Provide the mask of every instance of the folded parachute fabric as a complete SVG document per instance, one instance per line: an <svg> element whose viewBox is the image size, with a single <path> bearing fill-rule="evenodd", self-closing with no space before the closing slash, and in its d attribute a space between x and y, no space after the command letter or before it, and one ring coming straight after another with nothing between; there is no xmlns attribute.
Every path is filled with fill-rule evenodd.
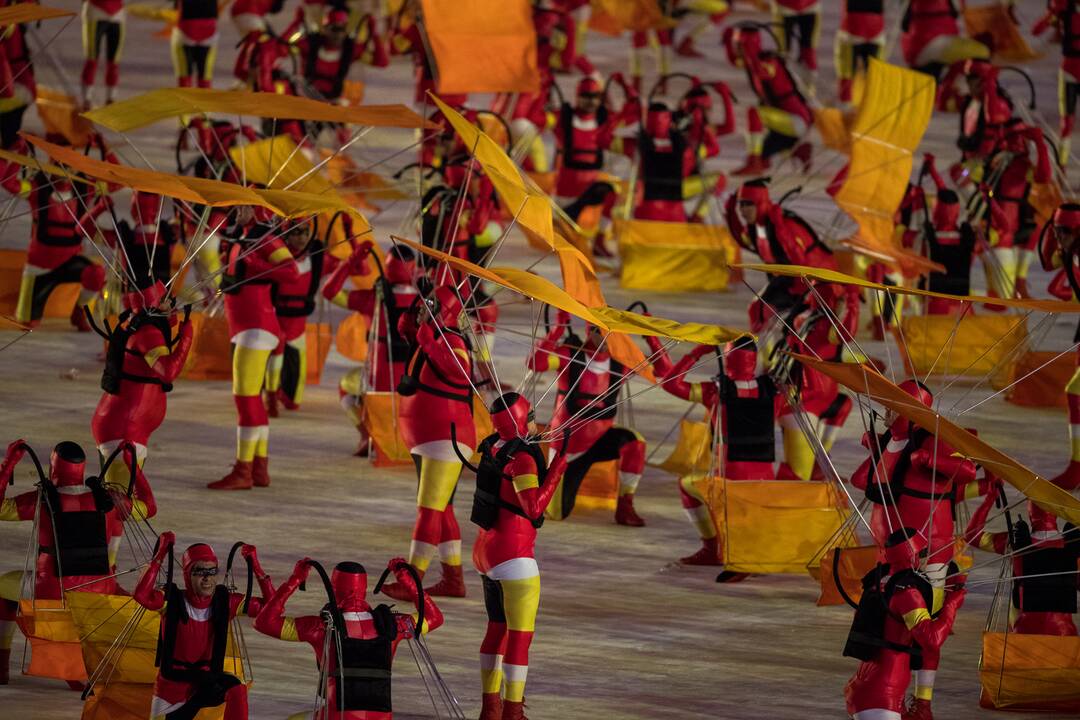
<svg viewBox="0 0 1080 720"><path fill-rule="evenodd" d="M23 2L0 8L0 26L6 26L63 17L73 16L75 12L48 7L29 2Z"/></svg>
<svg viewBox="0 0 1080 720"><path fill-rule="evenodd" d="M365 225L353 230L358 233L369 229L363 216L338 198L292 191L255 189L221 181L195 178L135 168L93 159L74 150L56 145L35 136L24 133L24 137L32 144L47 153L54 159L85 175L108 182L193 203L219 207L243 205L263 207L277 215L289 218L306 217L323 212L344 211L348 212Z"/></svg>
<svg viewBox="0 0 1080 720"><path fill-rule="evenodd" d="M406 106L400 104L347 107L302 97L270 93L243 91L227 91L198 88L161 88L84 113L84 117L101 126L117 132L126 132L144 127L165 119L207 113L217 113L265 118L276 118L382 127L417 128L434 127Z"/></svg>
<svg viewBox="0 0 1080 720"><path fill-rule="evenodd" d="M537 38L532 16L531 3L527 0L422 0L423 28L434 59L437 91L445 94L508 92L534 93L540 91L540 74L537 63Z"/></svg>
<svg viewBox="0 0 1080 720"><path fill-rule="evenodd" d="M761 264L748 263L734 266L744 269L755 270L770 274L804 278L833 283L847 284L885 292L909 295L940 298L971 303L1000 305L1039 312L1056 313L1080 313L1080 304L1055 300L1014 298L1010 299L970 295L961 296L897 286L889 286L831 270L806 266Z"/></svg>

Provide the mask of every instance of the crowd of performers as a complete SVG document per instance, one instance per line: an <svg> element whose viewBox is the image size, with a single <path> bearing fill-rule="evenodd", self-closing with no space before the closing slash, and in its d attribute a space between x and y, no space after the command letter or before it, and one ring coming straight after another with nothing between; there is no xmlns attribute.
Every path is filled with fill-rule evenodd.
<svg viewBox="0 0 1080 720"><path fill-rule="evenodd" d="M455 502L463 469L476 475L469 520L479 527L471 562L481 577L487 625L480 643L481 720L523 719L527 673L541 594L535 542L545 519L570 517L587 474L599 463L615 462L615 524L645 527L634 497L646 465L646 440L619 409L631 375L596 326L575 327L561 310L526 354L527 374L553 373L554 408L541 430L529 398L502 385L493 366L499 307L482 283L397 243L382 248L341 215L342 242L314 218L283 221L258 208L200 208L146 193L26 170L4 158L0 185L29 204L32 228L14 320L32 329L57 286L77 282L83 291L70 322L107 340L101 397L90 421L101 472L88 476L86 451L73 441L57 442L45 467L26 440L12 441L0 466L0 519L36 523L31 595L53 601L69 590L121 595L116 556L125 531L156 516L157 508L145 468L151 435L165 420L167 397L193 346L192 310L222 305L230 338L237 439L234 466L208 489L239 491L269 487L270 420L302 406L308 320L321 300L360 315L370 330L368 361L340 379L341 404L359 433L358 456L379 452L364 423L366 395L394 393L400 436L416 466L416 514L407 555L391 560L375 591L415 609L402 613L368 599L367 572L358 561L340 561L328 575L317 561L304 557L276 588L251 545L237 546L258 586L258 597L234 591L211 546L196 542L179 554L173 532L157 535L131 596L161 617L152 718L191 718L202 708L223 706L226 720L248 717L247 685L225 665L226 639L237 616L248 615L261 634L311 645L324 681L321 717L390 718L392 665L396 647L444 624L436 599L468 596ZM619 201L633 219L673 223L706 223L712 205L743 251L767 262L837 270L837 260L810 222L772 195L766 172L789 159L810 171L821 12L817 2L773 0L771 22L731 21L726 2L658 3L677 27L632 34L629 73L600 74L585 49L586 1L544 0L533 3L542 89L475 108L464 95L442 98L478 124L490 119L527 172L548 173L560 217L581 226L593 257L612 257L607 241ZM844 0L835 44L837 100L852 103L858 76L886 47L886 29L899 20L902 61L939 79L936 111L958 113L957 161L946 170L926 153L895 217L900 244L940 267L917 280L927 291L968 295L973 259L982 256L992 298L1031 298L1031 263L1059 271L1047 292L1068 301L1080 295L1073 262L1080 248L1080 206L1067 201L1041 226L1031 196L1067 166L1080 82L1080 3L1052 0L1032 32L1054 31L1062 46L1060 132L1056 146L1006 90L986 40L963 37L952 0L911 0L902 18L888 18L881 0ZM844 653L861 662L844 693L855 720L927 720L942 649L965 597L965 577L954 562L958 542L1014 558L1012 632L1076 636L1076 566L1080 543L1051 513L1035 504L1004 533L985 529L994 507L1006 504L1002 482L924 428L893 414L862 437L867 456L849 481L867 499L879 564L867 578ZM862 318L878 340L901 321L899 303L847 285L775 275L748 305L747 326L760 340L696 346L676 360L655 336L644 342L662 390L706 410L716 471L729 480L821 481L837 474L829 451L856 404L836 381L792 357L868 361L856 342ZM305 0L279 32L271 24L284 2L236 0L227 9L241 38L232 78L243 88L351 103L356 63L380 69L402 54L415 63L416 104L427 112L436 76L413 2L384 17L349 5ZM418 167L426 183L415 227L424 245L473 262L487 261L512 222L440 112L429 114L440 129L419 141ZM324 134L346 143L342 129L284 119L269 130L195 117L182 126L176 154L182 173L240 182L229 150L267 134L287 134L312 158ZM215 0L177 0L170 49L180 87L211 87L223 8ZM92 107L98 64L104 63L105 103L116 100L126 20L123 0L85 0L82 105ZM26 28L13 24L0 39L0 146L27 153L18 131L36 90ZM746 581L748 574L725 570L721 533L702 487L689 475L673 487L701 542L680 564L720 568L717 582ZM698 58L704 30L714 26L728 63L745 71L750 103L739 103L728 84L672 74L673 57ZM747 148L736 186L705 166L739 124L735 104L744 105ZM1080 488L1080 370L1068 385L1071 461L1054 482L1065 490ZM285 605L315 569L324 579L330 601L322 614L290 618ZM122 302L112 322L103 321L109 268L92 260L83 243L115 252ZM0 603L0 684L5 684L18 604L6 597ZM171 259L181 240L197 268L196 297L179 292ZM16 495L9 487L23 458L31 459L40 477L36 488ZM922 309L928 316L964 313L959 301L930 297ZM646 92L642 54L657 46L659 83ZM611 174L610 155L631 158L638 176L633 184ZM929 387L913 379L900 386L917 404L935 406ZM866 276L889 283L908 282L883 263L870 263ZM485 403L495 432L477 437L475 402ZM957 527L955 507L977 502L967 527ZM118 162L97 135L88 151ZM572 75L573 98L563 99L559 75ZM174 554L179 556L183 587L173 581ZM335 241L349 244L344 258L330 252ZM438 581L424 583L437 556Z"/></svg>

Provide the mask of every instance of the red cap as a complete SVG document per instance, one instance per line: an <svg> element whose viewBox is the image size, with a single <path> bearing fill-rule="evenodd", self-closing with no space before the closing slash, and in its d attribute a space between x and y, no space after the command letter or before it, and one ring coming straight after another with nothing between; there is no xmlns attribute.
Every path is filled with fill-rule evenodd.
<svg viewBox="0 0 1080 720"><path fill-rule="evenodd" d="M1057 227L1080 228L1080 204L1069 202L1061 205L1055 211L1053 217L1053 225Z"/></svg>
<svg viewBox="0 0 1080 720"><path fill-rule="evenodd" d="M1056 532L1058 529L1056 516L1040 507L1035 503L1029 500L1028 503L1028 510L1032 532Z"/></svg>
<svg viewBox="0 0 1080 720"><path fill-rule="evenodd" d="M758 210L759 215L763 215L767 211L771 204L768 189L766 185L759 181L750 181L741 185L737 190L736 197L737 201L751 201ZM759 217L759 221L764 218Z"/></svg>
<svg viewBox="0 0 1080 720"><path fill-rule="evenodd" d="M385 279L394 284L411 284L416 267L415 255L411 249L403 245L395 245L386 253L384 269Z"/></svg>
<svg viewBox="0 0 1080 720"><path fill-rule="evenodd" d="M190 592L192 587L191 576L191 572L194 566L198 562L207 562L217 564L218 559L211 546L204 543L197 543L188 547L183 554L181 560L181 565L184 577L185 585L189 592L189 596L195 595Z"/></svg>
<svg viewBox="0 0 1080 720"><path fill-rule="evenodd" d="M57 487L82 485L84 481L85 466L86 458L83 449L76 443L69 441L63 441L55 446L52 452L50 460L49 478Z"/></svg>
<svg viewBox="0 0 1080 720"><path fill-rule="evenodd" d="M884 557L890 568L890 574L894 574L901 570L919 567L921 556L927 548L927 540L917 531L909 527L905 527L891 533L886 540L884 548Z"/></svg>
<svg viewBox="0 0 1080 720"><path fill-rule="evenodd" d="M576 88L576 96L587 95L600 95L602 92L602 87L599 81L594 76L586 76L579 81Z"/></svg>
<svg viewBox="0 0 1080 720"><path fill-rule="evenodd" d="M348 25L349 16L347 12L339 8L334 8L324 16L324 26L341 25Z"/></svg>
<svg viewBox="0 0 1080 720"><path fill-rule="evenodd" d="M123 300L125 307L132 310L140 310L158 306L168 293L164 284L159 279L150 286L133 292L125 293Z"/></svg>
<svg viewBox="0 0 1080 720"><path fill-rule="evenodd" d="M533 417L531 406L526 398L515 392L510 392L502 395L493 402L489 409L493 426L503 440L510 440L516 438L524 438L528 433L528 426Z"/></svg>
<svg viewBox="0 0 1080 720"><path fill-rule="evenodd" d="M367 575L365 568L361 564L354 562L341 562L336 565L331 575L331 585L333 589L336 603L338 608L344 611L354 611L366 607Z"/></svg>
<svg viewBox="0 0 1080 720"><path fill-rule="evenodd" d="M433 290L433 297L437 304L436 316L439 321L445 325L450 326L457 326L458 318L463 308L457 294L454 289L446 285L440 285Z"/></svg>
<svg viewBox="0 0 1080 720"><path fill-rule="evenodd" d="M724 365L725 372L732 380L741 381L746 381L755 379L757 360L757 348L754 342L745 338L727 343L725 350Z"/></svg>

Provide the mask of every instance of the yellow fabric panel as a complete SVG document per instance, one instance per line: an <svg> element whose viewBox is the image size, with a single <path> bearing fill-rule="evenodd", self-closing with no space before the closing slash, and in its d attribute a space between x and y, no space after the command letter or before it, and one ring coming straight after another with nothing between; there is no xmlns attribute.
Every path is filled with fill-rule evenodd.
<svg viewBox="0 0 1080 720"><path fill-rule="evenodd" d="M829 148L846 155L851 152L851 138L848 125L852 116L844 114L839 108L819 108L814 110L815 120L815 126L822 138L823 143Z"/></svg>
<svg viewBox="0 0 1080 720"><path fill-rule="evenodd" d="M359 362L367 361L368 349L367 337L369 329L367 319L362 314L353 312L338 327L335 337L335 345L340 353L347 358Z"/></svg>
<svg viewBox="0 0 1080 720"><path fill-rule="evenodd" d="M922 315L903 317L902 325L903 344L912 368L922 377L932 370L937 375L965 375L979 377L992 373L1003 378L1008 377L1015 362L1015 352L1019 344L1027 342L1027 321L1020 315L965 315L958 325L953 316Z"/></svg>
<svg viewBox="0 0 1080 720"><path fill-rule="evenodd" d="M993 58L999 62L1023 62L1038 58L1042 55L1033 51L1016 24L1010 17L1008 9L1003 2L979 6L970 6L961 11L968 37L975 38L982 34L989 34L993 41Z"/></svg>
<svg viewBox="0 0 1080 720"><path fill-rule="evenodd" d="M834 201L859 224L858 242L898 263L901 256L914 263L914 256L901 250L894 241L892 218L903 197L912 168L912 153L918 146L929 122L935 97L935 82L927 75L871 59L861 101L851 122L851 151L847 177Z"/></svg>
<svg viewBox="0 0 1080 720"><path fill-rule="evenodd" d="M607 28L608 33L615 31L619 32L627 30L634 31L669 28L676 24L672 20L664 16L656 0L592 0L592 13L603 18L602 26Z"/></svg>
<svg viewBox="0 0 1080 720"><path fill-rule="evenodd" d="M19 516L17 506L13 498L5 498L0 505L0 521L9 522L16 522L22 520Z"/></svg>
<svg viewBox="0 0 1080 720"><path fill-rule="evenodd" d="M825 374L855 392L864 394L919 426L934 430L941 439L960 453L1002 478L1044 509L1069 522L1080 524L1080 501L1069 493L1037 475L1018 462L922 404L916 402L901 389L868 366L820 361L804 355L793 355L797 360Z"/></svg>
<svg viewBox="0 0 1080 720"><path fill-rule="evenodd" d="M723 326L697 323L681 323L660 317L643 315L629 311L619 310L609 307L592 309L595 316L599 318L612 330L634 335L650 335L701 344L720 345L741 337L752 337L749 332L737 330Z"/></svg>
<svg viewBox="0 0 1080 720"><path fill-rule="evenodd" d="M737 572L804 574L811 562L845 522L850 512L843 493L830 483L774 480L740 481L711 477L702 479L699 484L714 516L723 547L725 569Z"/></svg>
<svg viewBox="0 0 1080 720"><path fill-rule="evenodd" d="M20 2L0 9L0 26L5 26L70 16L75 14L70 11L47 7L30 2Z"/></svg>
<svg viewBox="0 0 1080 720"><path fill-rule="evenodd" d="M20 600L23 573L20 569L0 574L0 599L15 601ZM5 499L5 504L9 499Z"/></svg>
<svg viewBox="0 0 1080 720"><path fill-rule="evenodd" d="M56 133L62 135L74 147L82 147L88 143L93 129L92 124L80 115L79 108L74 99L61 91L38 84L35 101L38 114L41 119L47 133Z"/></svg>
<svg viewBox="0 0 1080 720"><path fill-rule="evenodd" d="M982 655L980 661L980 677L982 688L980 703L983 707L1013 710L1035 710L1080 713L1080 636L1065 637L995 633L984 633Z"/></svg>
<svg viewBox="0 0 1080 720"><path fill-rule="evenodd" d="M19 600L19 613L15 621L31 644L30 664L25 674L34 676L86 682L87 676L79 643L79 635L73 623L71 612L63 607L63 602L59 600Z"/></svg>
<svg viewBox="0 0 1080 720"><path fill-rule="evenodd" d="M320 171L313 172L313 165L302 152L297 151L296 143L287 134L231 147L229 153L234 165L245 176L248 181L276 189L288 188L292 190L338 198L337 192Z"/></svg>
<svg viewBox="0 0 1080 720"><path fill-rule="evenodd" d="M101 684L95 686L94 693L84 702L81 720L146 720L150 715L153 692L152 685L146 684L117 682L113 681L107 685ZM148 662L153 665L152 655Z"/></svg>
<svg viewBox="0 0 1080 720"><path fill-rule="evenodd" d="M86 112L83 116L97 124L117 132L127 132L170 118L207 113L220 113L231 116L243 115L264 118L280 118L352 124L366 126L414 128L432 127L415 112L400 104L347 107L297 96L256 92L171 87L158 89Z"/></svg>
<svg viewBox="0 0 1080 720"><path fill-rule="evenodd" d="M401 438L395 411L400 412L401 397L394 398L393 393L368 391L364 394L362 409L364 427L376 445L377 456L374 464L378 467L400 464L412 464L409 449ZM494 432L490 417L482 400L473 396L473 418L476 436L479 440Z"/></svg>
<svg viewBox="0 0 1080 720"><path fill-rule="evenodd" d="M221 181L195 178L130 167L93 159L75 150L59 146L32 135L23 135L30 143L43 150L56 160L88 176L140 190L196 203L219 207L242 205L260 206L284 217L304 217L327 211L343 210L351 213L358 220L366 223L362 215L337 198L291 191L273 190L259 190Z"/></svg>
<svg viewBox="0 0 1080 720"><path fill-rule="evenodd" d="M945 294L905 287L886 286L854 276L831 270L806 266L788 265L775 265L747 263L736 266L745 269L756 270L773 274L807 278L857 286L870 289L899 294L927 297L935 297L982 304L995 304L1046 313L1080 313L1080 304L1055 300L993 298L973 295L961 296Z"/></svg>
<svg viewBox="0 0 1080 720"><path fill-rule="evenodd" d="M191 313L193 343L181 375L186 380L232 380L232 369L230 335L226 319L221 316L209 317L202 313ZM318 384L321 380L321 375L332 341L329 323L308 324L306 328L307 383Z"/></svg>
<svg viewBox="0 0 1080 720"><path fill-rule="evenodd" d="M125 11L134 17L145 20L160 21L175 24L179 18L178 13L175 8L152 2L134 2L125 4Z"/></svg>
<svg viewBox="0 0 1080 720"><path fill-rule="evenodd" d="M70 172L59 166L36 158L31 156L0 149L0 159L26 167L36 171L41 170L52 175L67 178L85 184L90 184L85 179L76 176L72 176Z"/></svg>
<svg viewBox="0 0 1080 720"><path fill-rule="evenodd" d="M667 459L655 466L677 476L684 476L696 473L703 473L709 471L711 458L710 447L712 432L708 423L683 419L680 423L676 445Z"/></svg>
<svg viewBox="0 0 1080 720"><path fill-rule="evenodd" d="M437 88L440 93L538 92L540 77L537 62L537 39L532 17L531 3L527 0L421 0L425 34L435 60Z"/></svg>
<svg viewBox="0 0 1080 720"><path fill-rule="evenodd" d="M735 257L735 245L727 228L701 224L630 220L615 222L615 230L621 261L620 286L625 289L695 292L700 291L720 291L728 289L729 266Z"/></svg>
<svg viewBox="0 0 1080 720"><path fill-rule="evenodd" d="M1028 351L1015 361L1007 384L1011 385L1006 397L1009 402L1017 405L1031 407L1067 407L1067 395L1060 391L1068 384L1076 369L1076 361L1073 353L1063 353L1044 351ZM1004 389L995 386L996 390Z"/></svg>
<svg viewBox="0 0 1080 720"><path fill-rule="evenodd" d="M818 571L820 586L820 593L816 602L817 606L829 606L846 604L836 585L836 576L838 575L841 583L849 598L857 604L862 595L861 579L877 565L878 549L875 545L868 546L845 548L833 548L822 556ZM834 564L839 553L839 564L834 575Z"/></svg>

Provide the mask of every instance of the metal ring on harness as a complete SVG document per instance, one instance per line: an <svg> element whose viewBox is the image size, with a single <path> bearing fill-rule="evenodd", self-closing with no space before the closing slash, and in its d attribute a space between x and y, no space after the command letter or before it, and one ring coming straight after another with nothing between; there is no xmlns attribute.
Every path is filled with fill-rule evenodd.
<svg viewBox="0 0 1080 720"><path fill-rule="evenodd" d="M402 562L393 567L387 567L383 572L374 589L373 594L379 594L384 584L392 570L404 569L412 578L415 584L417 591L417 603L416 636L422 635L423 629L424 619L425 596L421 578L415 568L410 563Z"/></svg>
<svg viewBox="0 0 1080 720"><path fill-rule="evenodd" d="M245 558L247 565L247 580L243 603L242 604L243 612L247 612L252 595L253 588L254 572L252 564L249 558ZM231 572L235 556L238 550L246 544L241 541L237 541L232 547L228 553L225 572L228 576Z"/></svg>

